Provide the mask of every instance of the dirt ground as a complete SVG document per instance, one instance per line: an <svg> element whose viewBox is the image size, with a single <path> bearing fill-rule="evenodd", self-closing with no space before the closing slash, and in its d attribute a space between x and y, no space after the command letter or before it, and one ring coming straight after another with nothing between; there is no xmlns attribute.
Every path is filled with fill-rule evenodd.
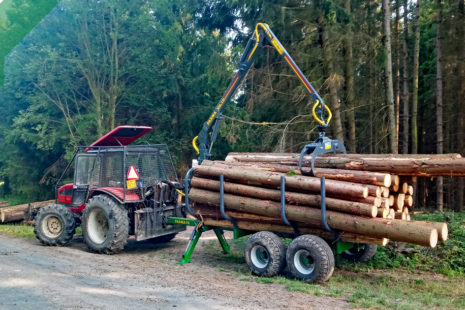
<svg viewBox="0 0 465 310"><path fill-rule="evenodd" d="M90 253L82 241L82 237L75 237L69 247L44 247L34 238L17 238L0 234L0 309L187 309L334 309L349 308L350 304L341 298L320 297L297 292L289 292L280 284L267 284L254 281L240 281L244 276L230 268L222 268L220 258L204 248L212 245L213 234L204 234L192 258L192 263L184 265L176 264L187 245L190 230L180 234L171 242L159 245L148 242L137 242L130 240L124 253L110 256ZM217 253L221 253L218 245Z"/></svg>

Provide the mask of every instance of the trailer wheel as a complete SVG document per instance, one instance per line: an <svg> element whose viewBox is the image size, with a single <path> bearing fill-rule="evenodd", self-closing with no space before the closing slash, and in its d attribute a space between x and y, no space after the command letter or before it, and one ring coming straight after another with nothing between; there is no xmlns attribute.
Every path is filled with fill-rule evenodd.
<svg viewBox="0 0 465 310"><path fill-rule="evenodd" d="M84 240L89 249L95 252L107 254L113 254L122 251L127 242L129 231L129 222L127 210L111 198L105 195L99 195L90 199L84 210L82 218L82 231Z"/></svg>
<svg viewBox="0 0 465 310"><path fill-rule="evenodd" d="M286 250L281 238L271 232L266 231L262 231L252 235L248 240L245 249L245 259L252 272L257 275L270 277L278 274L285 268L285 254Z"/></svg>
<svg viewBox="0 0 465 310"><path fill-rule="evenodd" d="M35 219L34 226L34 232L36 237L43 245L52 246L63 246L69 243L73 237L75 232L75 226L76 226L74 217L72 213L67 207L57 204L53 204L40 209Z"/></svg>
<svg viewBox="0 0 465 310"><path fill-rule="evenodd" d="M311 235L302 235L293 240L289 245L286 256L287 263L290 273L296 278L311 283L321 283L329 280L334 270L335 263L334 260L334 256L330 247L324 240L319 237Z"/></svg>
<svg viewBox="0 0 465 310"><path fill-rule="evenodd" d="M354 247L341 253L341 257L342 257L352 262L367 262L373 258L376 253L377 249L377 245L371 244L355 244Z"/></svg>

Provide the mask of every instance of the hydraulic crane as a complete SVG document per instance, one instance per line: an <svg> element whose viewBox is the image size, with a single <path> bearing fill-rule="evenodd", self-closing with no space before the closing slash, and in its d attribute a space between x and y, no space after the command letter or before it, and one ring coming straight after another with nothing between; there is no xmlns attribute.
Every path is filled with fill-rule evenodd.
<svg viewBox="0 0 465 310"><path fill-rule="evenodd" d="M317 156L325 153L341 151L345 153L345 147L340 141L328 139L325 135L326 130L332 117L331 111L297 65L267 24L263 23L258 23L255 28L254 32L249 40L241 57L239 63L238 70L230 84L212 113L202 127L198 135L193 139L192 144L198 155L198 163L201 164L203 160L207 160L211 158L211 151L218 134L222 119L222 112L224 108L234 95L258 55L266 44L271 44L291 68L308 92L311 99L314 103L312 111L313 116L318 123L319 137L312 143L308 144L302 149L299 166L303 175L313 175L314 160ZM302 169L302 161L305 154L313 154L312 158L311 169L309 171ZM328 117L325 121L325 115L327 111Z"/></svg>

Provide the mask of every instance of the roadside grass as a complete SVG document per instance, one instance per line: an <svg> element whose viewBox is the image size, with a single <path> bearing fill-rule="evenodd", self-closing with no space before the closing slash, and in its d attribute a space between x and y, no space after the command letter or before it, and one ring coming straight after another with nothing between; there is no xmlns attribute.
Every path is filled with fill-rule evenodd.
<svg viewBox="0 0 465 310"><path fill-rule="evenodd" d="M34 237L34 230L33 226L24 225L20 224L4 224L0 225L0 234L4 234L19 237L25 237L29 238Z"/></svg>
<svg viewBox="0 0 465 310"><path fill-rule="evenodd" d="M282 285L287 291L300 292L317 296L339 297L347 300L355 307L359 308L388 309L417 309L421 308L460 309L465 309L465 212L458 213L448 212L443 214L429 213L414 215L414 220L444 221L448 223L449 229L449 240L442 242L434 249L400 243L391 243L385 247L379 247L376 255L370 262L352 264L336 256L336 268L332 277L328 282L321 285L314 285L291 279L288 274L270 278L263 278L252 275L246 265L243 253L248 237L228 241L231 246L231 253L225 256L221 251L218 243L215 239L207 243L203 250L215 257L215 263L223 270L236 271L239 281L251 281L268 285ZM284 240L286 244L290 240Z"/></svg>
<svg viewBox="0 0 465 310"><path fill-rule="evenodd" d="M1 224L0 227L0 234L4 234L12 236L30 238L35 237L34 231L34 227L30 225L25 225L18 223L20 224ZM77 227L76 230L75 235L82 235L82 232L81 227Z"/></svg>

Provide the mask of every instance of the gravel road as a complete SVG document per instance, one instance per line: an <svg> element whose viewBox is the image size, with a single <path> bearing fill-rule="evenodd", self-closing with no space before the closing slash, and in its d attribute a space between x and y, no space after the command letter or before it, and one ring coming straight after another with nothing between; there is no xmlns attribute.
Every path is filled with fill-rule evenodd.
<svg viewBox="0 0 465 310"><path fill-rule="evenodd" d="M176 264L187 244L190 231L186 231L167 244L156 244L131 240L123 253L110 256L90 253L82 241L82 237L75 237L69 247L43 247L35 238L19 238L0 235L0 309L203 309L331 309L350 308L349 304L342 298L319 297L303 293L287 291L284 286L276 283L268 284L251 281L240 281L244 276L230 268L221 268L221 260L204 249L212 244L206 241L213 239L213 235L204 234L193 256L193 262L182 266Z"/></svg>

